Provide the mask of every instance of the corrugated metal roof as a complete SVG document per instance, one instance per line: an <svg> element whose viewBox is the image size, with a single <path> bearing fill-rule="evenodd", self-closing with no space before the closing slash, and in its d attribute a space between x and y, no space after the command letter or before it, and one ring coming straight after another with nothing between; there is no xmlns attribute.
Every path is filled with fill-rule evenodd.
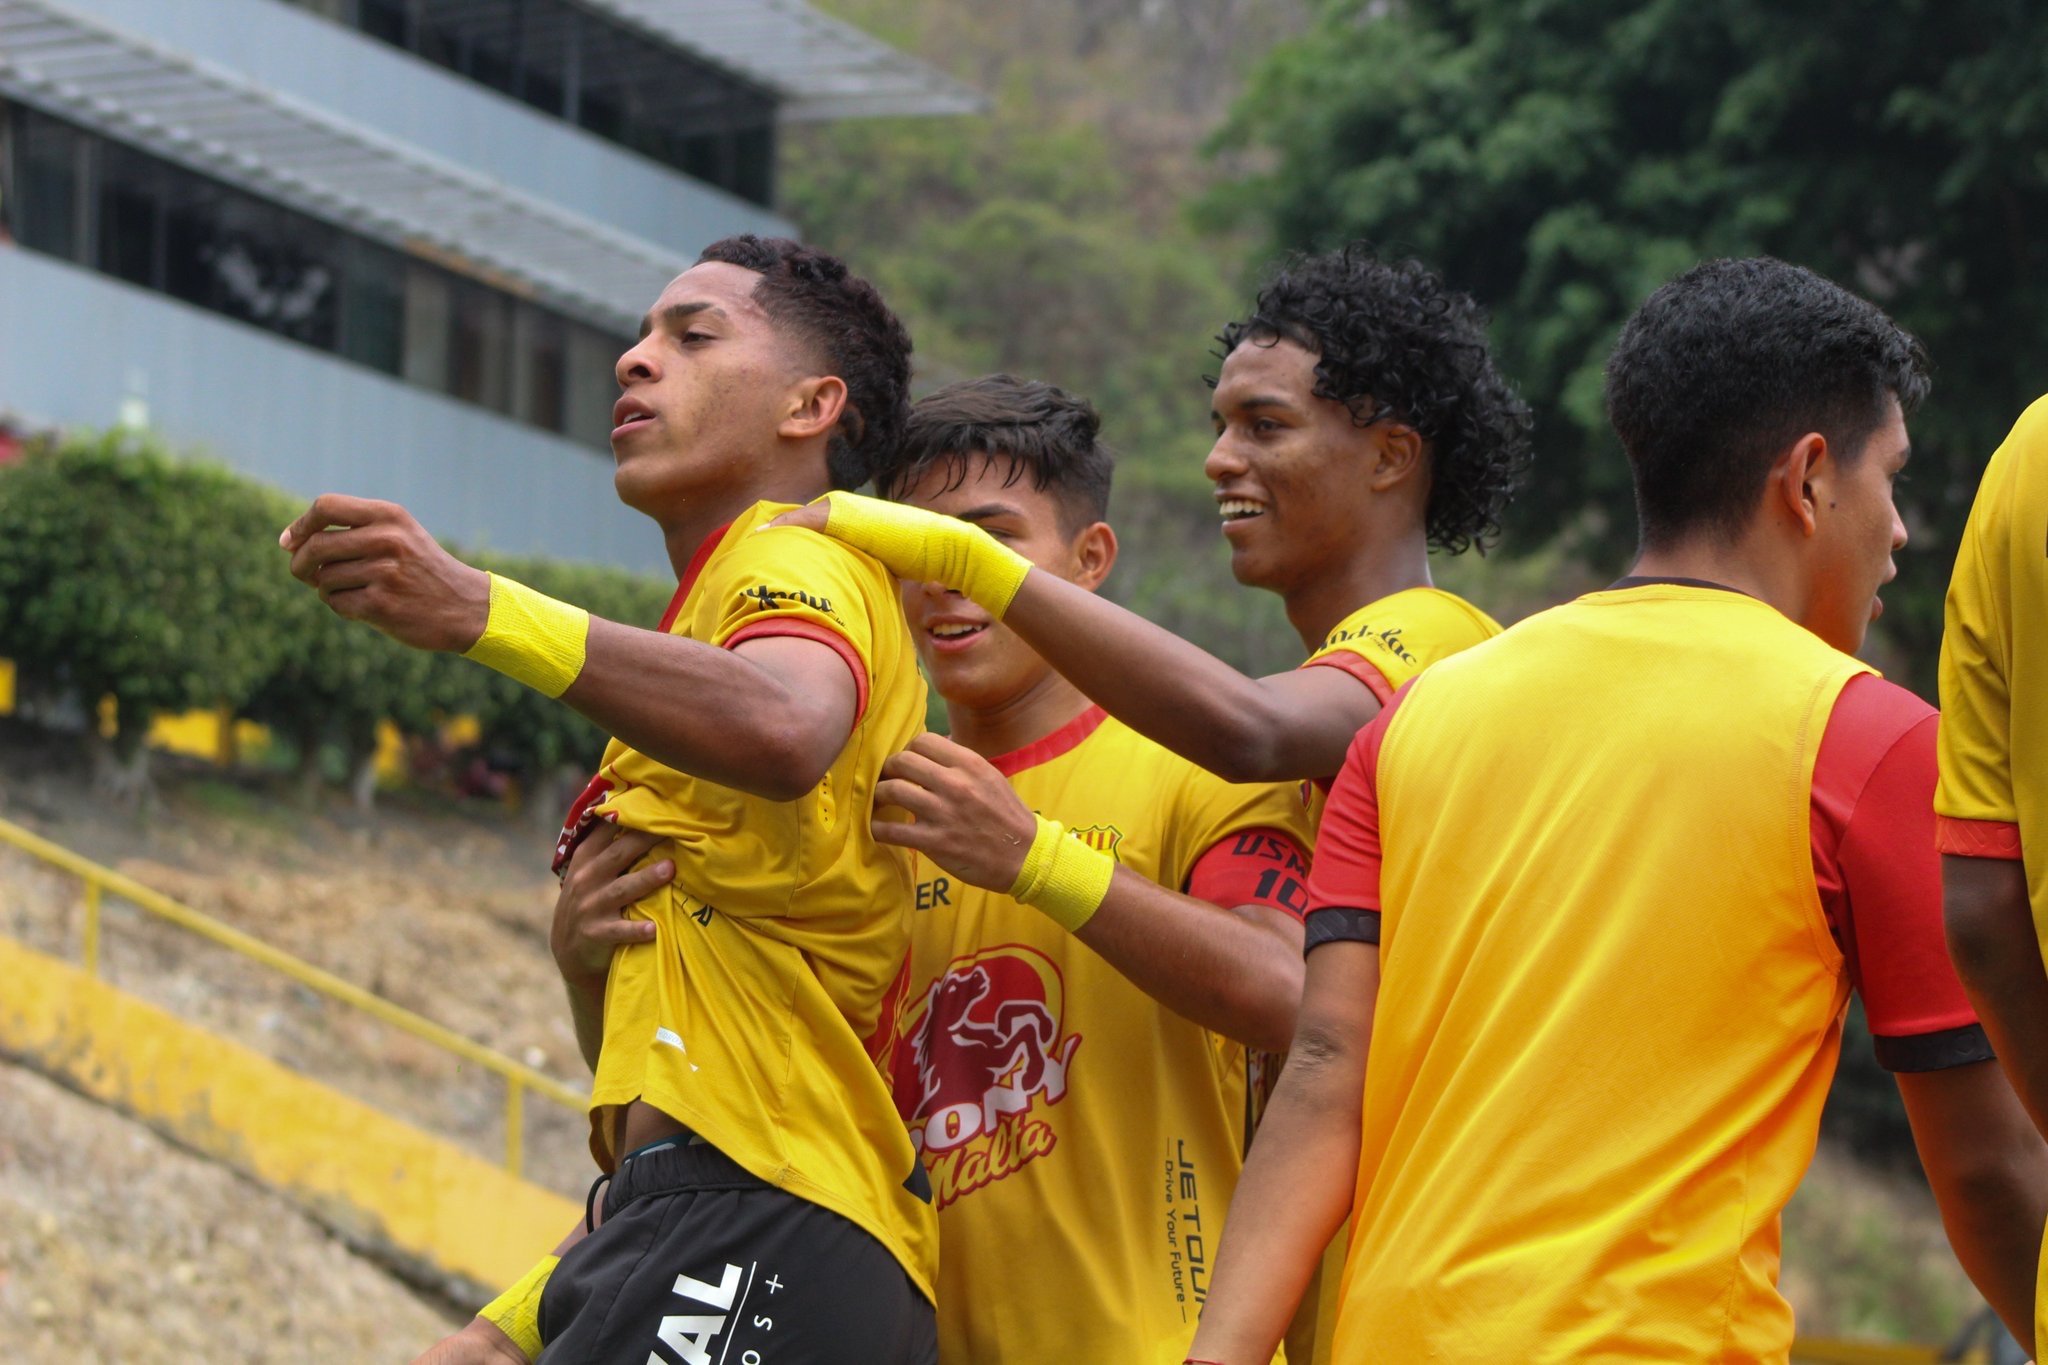
<svg viewBox="0 0 2048 1365"><path fill-rule="evenodd" d="M782 120L797 121L888 115L944 115L982 112L987 104L981 95L923 62L800 0L583 0L592 8L613 14L712 59L777 94Z"/></svg>
<svg viewBox="0 0 2048 1365"><path fill-rule="evenodd" d="M690 262L679 254L608 227L226 70L94 21L53 0L0 0L0 91L269 198L403 248L462 263L516 292L535 296L606 328L631 330L647 303Z"/></svg>

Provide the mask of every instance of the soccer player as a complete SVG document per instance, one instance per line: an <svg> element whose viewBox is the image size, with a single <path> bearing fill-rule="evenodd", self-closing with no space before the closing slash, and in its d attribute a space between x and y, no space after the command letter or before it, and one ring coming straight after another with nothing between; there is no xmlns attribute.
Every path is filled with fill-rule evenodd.
<svg viewBox="0 0 2048 1365"><path fill-rule="evenodd" d="M1193 1358L1228 1365L1265 1361L1323 1241L1349 1212L1352 1227L1335 1335L1339 1361L1787 1361L1792 1314L1777 1290L1780 1211L1811 1159L1850 986L1862 991L1881 1062L1893 1071L1957 1255L2010 1327L2031 1333L2035 1247L2048 1209L2048 1155L2003 1079L1944 953L1933 844L1934 712L1854 659L1905 535L1891 492L1909 449L1903 419L1928 386L1919 344L1870 305L1803 269L1762 259L1704 263L1654 293L1625 327L1608 365L1608 407L1634 474L1643 550L1630 576L1430 668L1359 736L1329 799L1311 880L1307 979L1294 1048L1240 1184Z"/></svg>
<svg viewBox="0 0 2048 1365"><path fill-rule="evenodd" d="M877 837L918 850L912 986L893 1054L897 1100L933 1179L942 1243L938 1305L940 1358L984 1364L1179 1362L1193 1334L1221 1221L1248 1139L1251 1049L1284 1050L1300 993L1300 884L1305 875L1306 813L1292 784L1230 785L1111 720L986 612L936 583L906 583L902 600L920 656L948 708L952 740L927 734L884 767ZM1118 545L1104 519L1113 471L1090 405L1045 384L996 376L950 385L914 405L901 455L880 483L885 495L975 524L1049 572L1092 592L1112 569ZM612 854L558 911L557 941L584 939L601 961L638 873ZM1054 872L1038 890L1018 885L1031 852L1055 855Z"/></svg>
<svg viewBox="0 0 2048 1365"><path fill-rule="evenodd" d="M428 1356L435 1362L557 1360L932 1362L936 1225L922 1168L895 1111L885 1070L905 987L911 907L908 857L875 842L868 817L883 762L923 728L924 695L893 582L876 562L822 536L757 529L790 503L866 481L897 446L906 413L910 339L873 289L833 258L791 242L741 237L714 244L654 302L638 343L620 358L613 444L619 497L660 525L681 585L656 632L600 620L452 559L400 507L324 496L284 534L295 572L342 615L371 623L414 647L461 651L561 699L615 735L578 826L611 825L661 838L646 856L672 869L633 909L658 935L620 950L605 977L580 983L579 1033L595 1065L591 1147L609 1178L601 1221Z"/></svg>
<svg viewBox="0 0 2048 1365"><path fill-rule="evenodd" d="M1528 461L1528 411L1493 366L1479 308L1416 261L1386 262L1355 246L1290 262L1259 295L1250 316L1225 328L1211 411L1217 438L1206 463L1238 581L1279 593L1310 657L1296 671L1255 679L1057 574L1038 570L970 526L909 509L841 495L786 516L868 550L904 579L945 581L1001 621L1109 713L1144 735L1231 781L1331 779L1353 736L1421 668L1499 631L1478 608L1431 585L1428 550L1455 552L1490 539Z"/></svg>
<svg viewBox="0 0 2048 1365"><path fill-rule="evenodd" d="M2048 398L2029 407L1988 465L1969 518L1948 592L1940 671L1941 704L1940 777L1936 806L1949 939L1959 973L2008 1074L2038 1127L2048 1133L2048 984L2040 926L2048 925L2048 789L2047 675L2048 613ZM2036 1343L2048 1335L2037 1296Z"/></svg>

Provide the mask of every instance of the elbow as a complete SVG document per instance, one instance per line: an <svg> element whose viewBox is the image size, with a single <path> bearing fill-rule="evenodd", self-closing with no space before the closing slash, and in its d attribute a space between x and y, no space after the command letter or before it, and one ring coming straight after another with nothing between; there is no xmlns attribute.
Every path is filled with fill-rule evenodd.
<svg viewBox="0 0 2048 1365"><path fill-rule="evenodd" d="M756 751L756 761L752 766L754 779L750 786L751 794L776 802L794 802L815 789L824 778L830 766L831 755L820 761L791 728L765 735Z"/></svg>
<svg viewBox="0 0 2048 1365"><path fill-rule="evenodd" d="M1992 908L1978 898L1951 894L1944 900L1944 929L1947 948L1960 980L1973 985L1984 980L2005 965L2011 948L2010 939Z"/></svg>
<svg viewBox="0 0 2048 1365"><path fill-rule="evenodd" d="M1282 754L1275 738L1279 731L1276 722L1261 718L1249 720L1241 713L1225 719L1220 718L1211 730L1212 739L1208 753L1202 756L1202 766L1230 783L1254 783L1290 780L1302 775L1282 771Z"/></svg>
<svg viewBox="0 0 2048 1365"><path fill-rule="evenodd" d="M1260 987L1254 995L1243 1002L1242 1015L1248 1022L1247 1036L1239 1041L1278 1055L1285 1055L1295 1043L1304 976L1297 952L1290 971L1284 967L1271 973L1269 979L1262 975Z"/></svg>

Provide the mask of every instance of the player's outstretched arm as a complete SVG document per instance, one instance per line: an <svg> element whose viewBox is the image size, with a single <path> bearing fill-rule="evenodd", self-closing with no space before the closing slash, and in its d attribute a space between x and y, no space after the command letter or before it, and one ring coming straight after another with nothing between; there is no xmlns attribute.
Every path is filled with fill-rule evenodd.
<svg viewBox="0 0 2048 1365"><path fill-rule="evenodd" d="M1247 676L1198 647L1076 584L1038 569L970 523L900 504L837 493L777 518L775 525L799 525L830 534L874 556L901 579L939 582L962 592L1011 628L1088 696L1133 729L1230 781L1288 781L1331 776L1339 769L1351 739L1380 709L1369 688L1337 670L1307 669L1261 678Z"/></svg>
<svg viewBox="0 0 2048 1365"><path fill-rule="evenodd" d="M1183 1017L1237 1041L1278 1052L1292 1039L1302 980L1300 924L1282 911L1259 905L1225 907L1167 889L1063 834L1041 835L1045 827L988 760L945 737L927 733L885 763L875 797L877 812L900 809L914 816L914 824L880 818L873 827L878 841L917 849L956 878L984 889L1018 895L1080 938L1141 989ZM1028 858L1043 836L1062 841L1049 846L1059 856L1058 873L1020 888Z"/></svg>
<svg viewBox="0 0 2048 1365"><path fill-rule="evenodd" d="M1941 859L1945 927L1948 947L1959 977L2012 1084L2039 1130L2048 1134L2048 1050L2039 1045L2048 1035L2048 981L2029 899L2023 861L2016 859L1984 858L1944 854Z"/></svg>
<svg viewBox="0 0 2048 1365"><path fill-rule="evenodd" d="M816 786L844 744L858 710L857 684L840 656L826 644L789 635L753 639L731 649L604 621L464 564L441 547L402 506L324 494L279 537L291 556L292 572L341 616L368 623L413 648L468 653L560 699L627 744L670 767L767 799L792 800Z"/></svg>
<svg viewBox="0 0 2048 1365"><path fill-rule="evenodd" d="M564 872L550 930L550 947L566 987L579 1050L589 1068L596 1070L603 1037L603 1015L608 975L614 953L626 945L654 942L657 930L651 920L626 918L628 910L674 877L674 863L664 858L635 871L635 865L664 841L661 837L600 822L580 840Z"/></svg>
<svg viewBox="0 0 2048 1365"><path fill-rule="evenodd" d="M2034 1338L2037 1261L2048 1211L2048 1147L2019 1103L1997 1061L1984 1061L1942 1070L1896 1074L1916 1144L1953 1250L1976 1286L2031 1357L2037 1348Z"/></svg>
<svg viewBox="0 0 2048 1365"><path fill-rule="evenodd" d="M1190 1357L1219 1365L1263 1365L1272 1358L1322 1253L1351 1208L1360 1150L1360 1107L1379 980L1378 948L1372 944L1343 940L1323 945L1309 956L1299 1025L1271 1105L1256 1137L1227 1214L1216 1267Z"/></svg>

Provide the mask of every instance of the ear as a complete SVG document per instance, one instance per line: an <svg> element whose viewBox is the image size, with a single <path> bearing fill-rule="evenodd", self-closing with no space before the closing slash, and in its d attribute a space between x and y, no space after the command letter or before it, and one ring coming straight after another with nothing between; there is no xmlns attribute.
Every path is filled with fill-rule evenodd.
<svg viewBox="0 0 2048 1365"><path fill-rule="evenodd" d="M1819 509L1831 501L1831 486L1837 472L1838 463L1824 436L1811 431L1793 443L1772 467L1767 498L1776 501L1798 526L1800 535L1809 539L1816 533Z"/></svg>
<svg viewBox="0 0 2048 1365"><path fill-rule="evenodd" d="M777 429L778 435L786 439L801 441L829 434L841 419L847 402L847 386L839 376L809 376L794 383L789 390L785 414Z"/></svg>
<svg viewBox="0 0 2048 1365"><path fill-rule="evenodd" d="M1414 427L1395 421L1386 421L1375 425L1378 454L1368 484L1375 493L1386 492L1414 478L1427 464L1427 447L1423 437Z"/></svg>
<svg viewBox="0 0 2048 1365"><path fill-rule="evenodd" d="M1092 592L1107 578L1117 557L1118 543L1114 531L1106 522L1097 521L1084 528L1072 543L1069 549L1077 569L1070 580Z"/></svg>

